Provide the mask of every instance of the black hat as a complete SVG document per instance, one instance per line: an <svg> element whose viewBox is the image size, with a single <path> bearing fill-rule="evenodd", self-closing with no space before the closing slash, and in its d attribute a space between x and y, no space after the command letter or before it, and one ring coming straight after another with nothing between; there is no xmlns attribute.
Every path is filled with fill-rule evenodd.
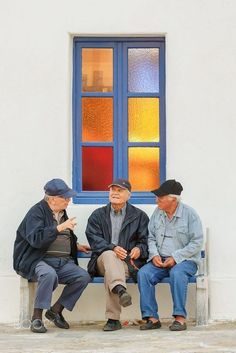
<svg viewBox="0 0 236 353"><path fill-rule="evenodd" d="M131 192L131 185L129 181L125 179L117 179L113 181L108 187L109 188L114 185L114 186L118 186L124 189L126 189Z"/></svg>
<svg viewBox="0 0 236 353"><path fill-rule="evenodd" d="M172 180L168 180L161 184L161 186L157 189L150 191L153 193L157 196L163 196L171 194L176 195L180 195L183 189L182 185L174 179L170 179Z"/></svg>
<svg viewBox="0 0 236 353"><path fill-rule="evenodd" d="M66 198L70 198L76 196L77 194L77 192L76 192L70 188L69 187L62 179L53 179L49 181L48 181L44 187L45 193L50 196L61 196Z"/></svg>

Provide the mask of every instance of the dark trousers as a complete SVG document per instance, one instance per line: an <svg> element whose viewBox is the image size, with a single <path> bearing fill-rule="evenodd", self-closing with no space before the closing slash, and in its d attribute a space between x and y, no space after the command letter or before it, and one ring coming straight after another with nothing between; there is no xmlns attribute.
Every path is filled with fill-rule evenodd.
<svg viewBox="0 0 236 353"><path fill-rule="evenodd" d="M64 284L65 286L58 300L59 303L71 312L75 304L81 295L83 291L91 280L90 276L85 270L78 266L74 263L73 259L53 258L46 258L38 263L35 269L35 279L38 283L36 293L34 307L41 309L49 309L51 305L52 294L56 287L60 284Z"/></svg>

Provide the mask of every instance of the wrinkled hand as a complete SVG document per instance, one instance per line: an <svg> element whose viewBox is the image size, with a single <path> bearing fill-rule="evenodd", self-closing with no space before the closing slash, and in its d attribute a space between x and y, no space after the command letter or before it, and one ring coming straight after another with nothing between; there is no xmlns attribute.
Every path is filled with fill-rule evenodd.
<svg viewBox="0 0 236 353"><path fill-rule="evenodd" d="M139 248L138 247L134 247L131 251L130 254L130 258L133 260L135 260L139 258L140 257L140 253L141 253Z"/></svg>
<svg viewBox="0 0 236 353"><path fill-rule="evenodd" d="M83 252L88 253L91 249L89 245L85 244L77 244L77 250Z"/></svg>
<svg viewBox="0 0 236 353"><path fill-rule="evenodd" d="M164 261L163 266L163 268L173 268L171 267L175 266L176 263L173 257L169 257Z"/></svg>
<svg viewBox="0 0 236 353"><path fill-rule="evenodd" d="M61 232L67 229L69 229L73 231L77 223L76 221L76 217L72 217L74 218L70 218L64 222L58 225L57 228L58 232Z"/></svg>
<svg viewBox="0 0 236 353"><path fill-rule="evenodd" d="M152 260L153 265L157 267L163 267L163 264L160 256L157 255L153 257Z"/></svg>
<svg viewBox="0 0 236 353"><path fill-rule="evenodd" d="M117 257L121 259L122 260L124 260L125 259L127 255L127 251L123 248L119 246L115 246L113 249L114 252L116 253Z"/></svg>

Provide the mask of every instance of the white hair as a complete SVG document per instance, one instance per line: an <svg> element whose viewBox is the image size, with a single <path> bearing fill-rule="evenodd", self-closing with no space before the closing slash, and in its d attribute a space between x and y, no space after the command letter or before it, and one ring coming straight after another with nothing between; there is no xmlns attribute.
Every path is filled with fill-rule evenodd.
<svg viewBox="0 0 236 353"><path fill-rule="evenodd" d="M45 193L44 198L44 199L47 203L53 196L51 196Z"/></svg>
<svg viewBox="0 0 236 353"><path fill-rule="evenodd" d="M177 202L180 202L181 198L181 196L180 195L172 194L168 194L168 196L175 198L176 198Z"/></svg>

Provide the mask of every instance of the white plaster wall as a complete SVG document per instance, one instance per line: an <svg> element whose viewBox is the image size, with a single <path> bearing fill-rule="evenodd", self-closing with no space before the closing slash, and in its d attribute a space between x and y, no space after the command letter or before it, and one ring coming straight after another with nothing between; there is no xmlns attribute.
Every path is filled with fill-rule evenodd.
<svg viewBox="0 0 236 353"><path fill-rule="evenodd" d="M166 100L167 142L167 177L179 179L184 185L183 199L195 208L210 231L210 314L212 319L236 319L236 305L233 299L236 291L234 206L236 165L234 156L236 123L234 116L234 108L236 85L236 2L232 0L134 0L114 2L109 0L92 1L64 0L0 0L0 137L1 197L0 208L1 222L0 273L1 289L0 298L3 304L0 315L0 323L17 321L19 309L19 280L12 270L12 250L16 229L28 208L42 197L42 188L46 181L54 177L61 177L71 183L72 146L71 113L72 35L110 36L152 36L166 35ZM94 206L73 206L68 209L71 214L78 214L79 224L77 233L83 236L86 220ZM83 297L83 306L74 317L85 319L88 312L93 312L92 288L88 295ZM98 316L103 320L103 309L102 304ZM141 206L151 214L151 207ZM102 297L101 289L96 289Z"/></svg>

